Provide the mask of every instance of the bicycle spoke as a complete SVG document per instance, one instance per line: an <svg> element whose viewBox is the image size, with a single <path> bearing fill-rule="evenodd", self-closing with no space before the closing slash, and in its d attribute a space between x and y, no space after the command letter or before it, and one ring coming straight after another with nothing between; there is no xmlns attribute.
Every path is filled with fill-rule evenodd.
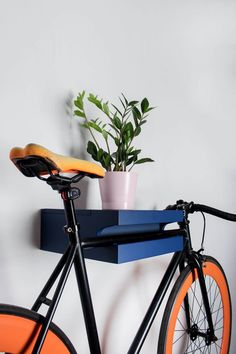
<svg viewBox="0 0 236 354"><path fill-rule="evenodd" d="M214 354L220 354L221 346L217 342L220 342L222 340L222 336L218 336L218 340L210 346L206 346L205 339L198 336L193 342L187 332L186 327L183 321L185 318L186 309L182 303L181 308L181 312L177 319L180 329L175 329L175 336L174 340L173 345L178 345L178 343L184 340L186 343L185 350L184 354L197 353L209 354L213 353L212 350L214 347ZM190 321L191 325L196 325L200 331L206 331L208 327L207 318L205 311L202 296L199 300L199 294L201 294L200 286L199 281L195 281L193 285L189 288L190 293L188 297L189 305L190 317ZM223 308L221 299L219 299L220 292L218 286L214 280L207 276L205 278L209 300L210 307L212 315L215 331L222 334L223 326L217 327L217 326L223 319L223 315L219 316L222 314Z"/></svg>
<svg viewBox="0 0 236 354"><path fill-rule="evenodd" d="M206 320L206 319L207 318L205 314L204 318L203 318L198 322L196 323L199 325L201 325L202 322ZM211 312L212 315L216 314L218 311L223 309L223 307L220 307L219 309L213 312ZM218 319L218 321L213 324L216 325L222 320L223 320L223 317L221 317L219 321Z"/></svg>
<svg viewBox="0 0 236 354"><path fill-rule="evenodd" d="M217 354L219 353L218 346L217 347L216 343L214 343L214 346L216 350Z"/></svg>
<svg viewBox="0 0 236 354"><path fill-rule="evenodd" d="M173 344L177 343L182 337L186 335L186 332L184 333L177 339L173 342Z"/></svg>
<svg viewBox="0 0 236 354"><path fill-rule="evenodd" d="M203 300L202 298L201 304L199 308L198 313L196 317L195 323L199 323L199 319L202 311L203 305Z"/></svg>
<svg viewBox="0 0 236 354"><path fill-rule="evenodd" d="M217 299L220 294L219 288L218 287L216 283L214 297L214 301L212 303L211 307L211 311L213 311L214 305ZM216 296L216 294L217 290L218 292Z"/></svg>
<svg viewBox="0 0 236 354"><path fill-rule="evenodd" d="M182 323L181 322L179 318L177 318L177 320L183 329L184 330L186 330Z"/></svg>
<svg viewBox="0 0 236 354"><path fill-rule="evenodd" d="M218 347L221 351L222 347L220 346L219 346L217 342L215 342L216 347Z"/></svg>
<svg viewBox="0 0 236 354"><path fill-rule="evenodd" d="M222 319L221 317L219 321L218 319L219 313L219 308L216 316L216 318L215 325L219 323ZM221 304L222 306L222 301Z"/></svg>
<svg viewBox="0 0 236 354"><path fill-rule="evenodd" d="M196 296L192 289L192 287L189 289L191 290L195 300L193 301L197 300L196 301L200 308L200 306L199 301ZM200 311L204 314L203 315L205 314L203 310ZM196 284L196 281L195 282Z"/></svg>
<svg viewBox="0 0 236 354"><path fill-rule="evenodd" d="M184 352L184 354L196 353L196 350L200 350L200 353L204 353L202 350L206 349L206 346L205 345L201 347L197 347L197 349L193 348L195 349L191 349L189 350Z"/></svg>

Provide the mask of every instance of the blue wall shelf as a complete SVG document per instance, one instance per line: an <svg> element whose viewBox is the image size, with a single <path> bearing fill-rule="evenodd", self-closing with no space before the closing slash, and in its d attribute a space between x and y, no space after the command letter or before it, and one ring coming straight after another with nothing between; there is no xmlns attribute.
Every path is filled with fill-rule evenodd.
<svg viewBox="0 0 236 354"><path fill-rule="evenodd" d="M94 237L105 236L109 234L124 234L131 231L139 232L152 231L160 231L164 229L167 224L176 223L183 221L183 211L161 210L77 210L76 212L80 228L81 237ZM158 240L127 244L115 245L107 247L91 248L85 250L85 257L91 259L114 263L122 263L178 251L183 248L183 237L177 234L176 236ZM67 235L63 232L63 228L66 223L63 209L41 209L41 231L40 248L47 251L63 253L68 245L68 240Z"/></svg>

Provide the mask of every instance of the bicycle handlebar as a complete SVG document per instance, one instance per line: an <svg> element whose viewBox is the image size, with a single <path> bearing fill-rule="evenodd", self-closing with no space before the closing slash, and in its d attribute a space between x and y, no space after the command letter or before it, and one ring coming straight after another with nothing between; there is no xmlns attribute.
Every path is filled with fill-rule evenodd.
<svg viewBox="0 0 236 354"><path fill-rule="evenodd" d="M200 204L195 204L193 203L190 210L190 214L192 212L198 212L196 211L204 212L211 215L224 219L229 221L236 222L236 214L229 213L206 205Z"/></svg>
<svg viewBox="0 0 236 354"><path fill-rule="evenodd" d="M193 202L188 203L181 200L179 200L175 205L171 205L167 207L167 209L172 210L184 210L187 214L197 212L203 212L229 221L236 222L236 214L226 212L209 206L201 204L196 204Z"/></svg>

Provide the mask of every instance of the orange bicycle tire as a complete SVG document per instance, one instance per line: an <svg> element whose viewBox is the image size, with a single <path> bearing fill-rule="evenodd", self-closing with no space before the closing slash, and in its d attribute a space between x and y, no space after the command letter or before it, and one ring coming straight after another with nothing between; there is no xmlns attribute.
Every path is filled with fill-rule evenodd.
<svg viewBox="0 0 236 354"><path fill-rule="evenodd" d="M231 328L232 315L230 295L227 280L223 270L219 263L214 258L207 256L203 268L203 272L207 283L209 301L212 314L213 324L215 327L218 340L210 345L207 345L205 339L199 336L195 340L191 339L187 329L184 304L184 300L187 294L193 299L189 306L190 308L191 325L199 326L199 329L206 332L208 324L204 315L204 308L202 298L196 296L201 295L198 279L198 277L196 269L192 270L190 266L187 266L180 275L175 284L169 297L163 317L160 332L158 347L158 354L175 354L208 352L207 347L212 347L210 353L228 354L230 346ZM194 302L199 309L194 310Z"/></svg>
<svg viewBox="0 0 236 354"><path fill-rule="evenodd" d="M42 324L44 317L36 312L21 307L10 305L0 304L0 353L21 354L31 354L33 348ZM41 354L77 354L72 344L68 338L55 324L51 323L45 341L41 350Z"/></svg>

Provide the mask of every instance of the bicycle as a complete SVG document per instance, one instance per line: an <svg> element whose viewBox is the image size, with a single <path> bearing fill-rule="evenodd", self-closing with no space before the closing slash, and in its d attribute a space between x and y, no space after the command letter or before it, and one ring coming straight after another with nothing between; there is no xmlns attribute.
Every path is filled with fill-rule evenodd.
<svg viewBox="0 0 236 354"><path fill-rule="evenodd" d="M210 214L231 221L236 221L236 215L224 212L204 205L179 201L175 204L167 207L167 210L180 210L183 216L176 229L155 231L129 232L125 234L108 234L104 236L88 238L81 240L74 207L74 200L79 197L79 189L71 185L87 176L100 179L105 174L101 167L94 163L56 154L36 144L30 144L23 148L12 148L10 158L19 170L27 177L37 177L45 182L61 195L63 201L67 223L65 230L71 243L61 258L30 310L16 306L0 304L0 351L7 353L44 354L53 353L60 354L77 353L69 339L52 321L62 293L73 264L74 266L80 295L90 352L94 354L101 354L101 352L83 252L86 248L97 247L104 247L116 244L127 244L153 240L169 238L177 234L183 238L183 246L181 250L174 253L134 339L127 354L134 354L139 353L178 268L180 273L170 293L163 316L157 350L158 354L216 353L225 354L229 353L231 330L231 303L229 289L224 271L216 259L203 254L203 247L196 252L192 247L188 215L198 211ZM42 304L48 305L48 310L45 316L41 316L38 312ZM57 283L52 299L48 299L48 293L57 280ZM204 239L203 234L202 247Z"/></svg>

